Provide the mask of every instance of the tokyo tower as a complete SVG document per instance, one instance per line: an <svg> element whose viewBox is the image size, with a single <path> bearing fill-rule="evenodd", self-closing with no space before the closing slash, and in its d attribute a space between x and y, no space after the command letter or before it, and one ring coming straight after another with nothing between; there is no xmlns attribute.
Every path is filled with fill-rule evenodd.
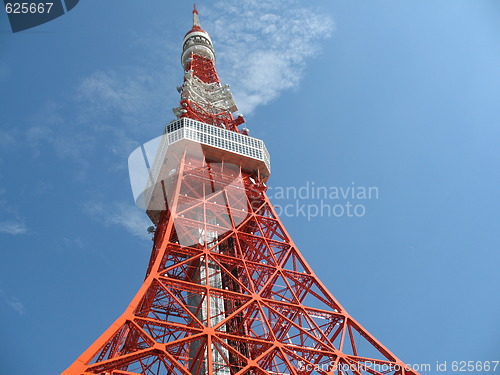
<svg viewBox="0 0 500 375"><path fill-rule="evenodd" d="M348 314L316 276L291 239L266 195L266 182L270 175L270 158L263 141L249 136L241 115L233 116L237 109L228 86L220 83L215 67L215 52L209 34L201 28L195 6L192 29L184 36L181 59L184 74L179 107L174 109L177 119L166 125L163 135L148 147L141 147L128 159L131 172L138 171L132 181L136 203L142 205L153 223L154 243L144 283L124 313L62 374L67 375L99 374L104 375L241 375L260 374L289 375L324 374L349 375L417 375Z"/></svg>

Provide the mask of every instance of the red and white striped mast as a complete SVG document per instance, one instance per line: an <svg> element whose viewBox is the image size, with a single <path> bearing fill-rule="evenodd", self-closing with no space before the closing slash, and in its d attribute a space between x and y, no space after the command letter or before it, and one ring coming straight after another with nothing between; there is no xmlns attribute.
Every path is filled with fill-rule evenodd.
<svg viewBox="0 0 500 375"><path fill-rule="evenodd" d="M211 39L208 33L201 28L198 11L194 5L193 14L193 25L191 30L187 32L183 40L183 48L181 62L184 69L184 83L179 89L181 96L180 106L173 111L178 118L186 117L206 123L222 127L229 130L238 131L238 126L244 122L243 115L238 115L235 119L232 114L238 111L228 85L222 86L215 68L215 53Z"/></svg>

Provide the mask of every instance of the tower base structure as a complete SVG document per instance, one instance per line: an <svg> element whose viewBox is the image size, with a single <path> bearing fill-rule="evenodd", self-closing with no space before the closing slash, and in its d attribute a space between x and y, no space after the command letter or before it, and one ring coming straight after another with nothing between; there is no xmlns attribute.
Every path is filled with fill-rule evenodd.
<svg viewBox="0 0 500 375"><path fill-rule="evenodd" d="M186 146L177 154L176 169L161 185L166 197L155 234L154 245L145 281L125 312L63 375L103 374L125 375L140 374L226 375L235 374L399 374L416 374L355 321L317 278L289 236L268 199L264 182L234 163L208 159L195 148Z"/></svg>

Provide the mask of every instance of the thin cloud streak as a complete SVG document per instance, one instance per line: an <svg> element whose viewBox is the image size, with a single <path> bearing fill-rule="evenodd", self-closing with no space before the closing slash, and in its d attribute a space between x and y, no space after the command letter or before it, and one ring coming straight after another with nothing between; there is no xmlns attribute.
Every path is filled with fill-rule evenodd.
<svg viewBox="0 0 500 375"><path fill-rule="evenodd" d="M91 124L93 133L106 138L106 142L110 151L121 159L126 158L133 149L138 146L138 140L148 133L160 134L165 121L165 106L166 98L164 82L168 80L160 71L163 67L157 66L147 67L124 67L112 70L95 72L83 79L76 91L78 105L91 110L80 112L79 119L81 123ZM172 107L176 104L172 96ZM170 86L174 87L173 81Z"/></svg>
<svg viewBox="0 0 500 375"><path fill-rule="evenodd" d="M0 289L0 298L4 300L5 303L20 315L25 315L26 310L24 305L17 297L13 296L8 296L3 289Z"/></svg>
<svg viewBox="0 0 500 375"><path fill-rule="evenodd" d="M140 210L135 206L119 202L108 204L100 203L102 202L88 201L83 206L83 211L93 219L105 225L115 225L120 226L126 230L131 234L142 239L149 239L152 237L147 234L146 228L151 224L144 212Z"/></svg>
<svg viewBox="0 0 500 375"><path fill-rule="evenodd" d="M0 217L0 233L11 235L20 235L28 233L28 228L25 223L23 217L19 215L17 208L10 203L8 199L9 197L8 191L2 187L0 190ZM4 179L4 178L0 173L0 181Z"/></svg>
<svg viewBox="0 0 500 375"><path fill-rule="evenodd" d="M27 233L28 229L25 224L21 222L11 221L3 221L1 222L0 223L0 233L8 234L13 235L18 235Z"/></svg>

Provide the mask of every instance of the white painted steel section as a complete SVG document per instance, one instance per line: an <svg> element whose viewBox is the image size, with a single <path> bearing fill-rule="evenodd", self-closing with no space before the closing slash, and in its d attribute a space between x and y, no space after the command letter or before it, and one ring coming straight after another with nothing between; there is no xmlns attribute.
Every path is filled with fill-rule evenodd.
<svg viewBox="0 0 500 375"><path fill-rule="evenodd" d="M181 139L188 139L206 145L263 162L270 173L271 172L270 155L263 141L259 139L245 135L191 119L187 118L183 118L169 123L165 128L165 133L168 139L168 144L171 144ZM152 170L154 176L156 171Z"/></svg>

